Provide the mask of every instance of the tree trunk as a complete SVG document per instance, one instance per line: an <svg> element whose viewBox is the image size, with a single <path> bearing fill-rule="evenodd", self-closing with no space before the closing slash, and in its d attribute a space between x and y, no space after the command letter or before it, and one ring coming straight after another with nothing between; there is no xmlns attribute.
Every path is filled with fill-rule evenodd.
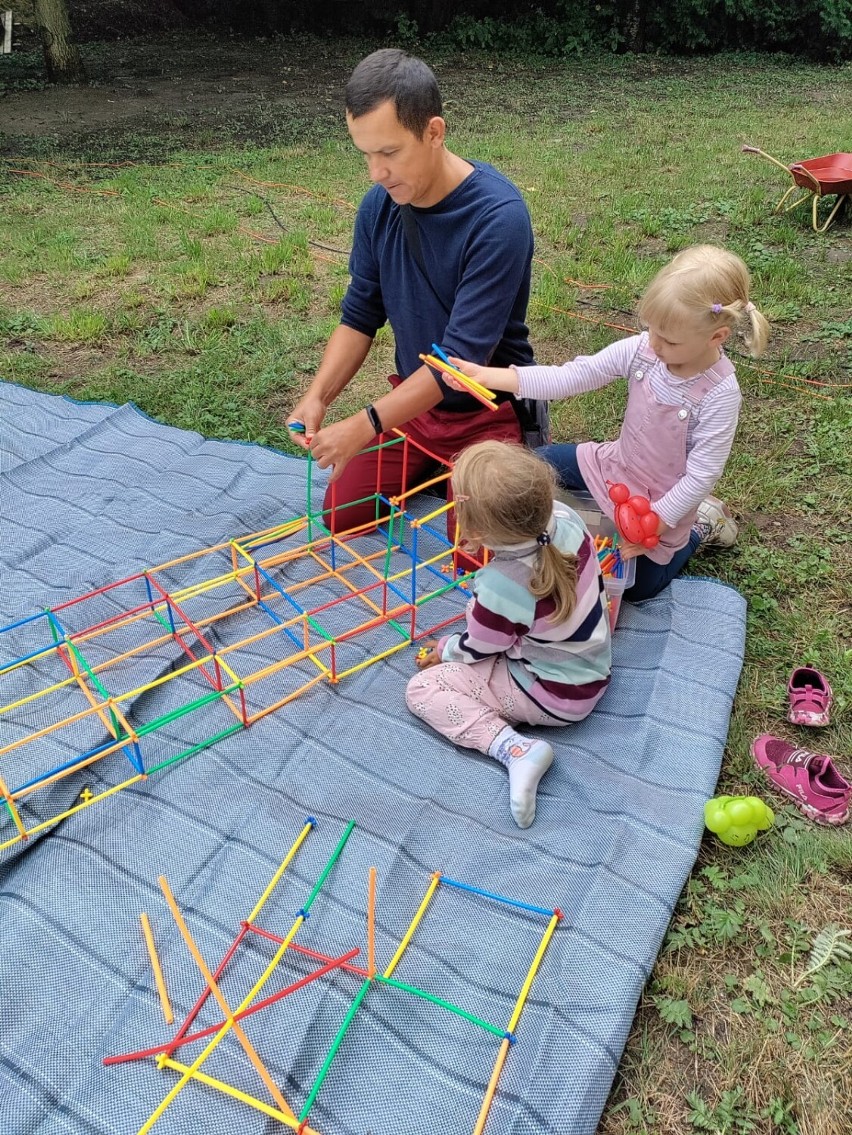
<svg viewBox="0 0 852 1135"><path fill-rule="evenodd" d="M645 51L646 29L646 7L641 0L628 0L622 19L623 50L632 53L641 53Z"/></svg>
<svg viewBox="0 0 852 1135"><path fill-rule="evenodd" d="M69 84L85 82L86 76L79 50L72 40L72 32L67 4L67 0L34 0L35 18L39 28L49 81L60 84Z"/></svg>

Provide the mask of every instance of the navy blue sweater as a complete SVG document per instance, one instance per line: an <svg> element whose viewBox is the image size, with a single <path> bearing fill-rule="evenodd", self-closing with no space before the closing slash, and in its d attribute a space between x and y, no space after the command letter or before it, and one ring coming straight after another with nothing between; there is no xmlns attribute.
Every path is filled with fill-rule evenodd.
<svg viewBox="0 0 852 1135"><path fill-rule="evenodd" d="M473 161L474 171L442 201L431 207L410 209L419 230L428 283L417 265L409 245L398 206L381 186L373 186L363 198L357 214L350 265L351 282L342 302L342 323L372 338L387 320L395 336L397 372L405 378L423 365L417 355L430 352L433 340L451 355L494 366L529 365L533 359L525 318L529 298L533 239L530 215L517 187L490 165ZM437 379L444 393L441 409L466 411L480 408L469 395L454 391Z"/></svg>

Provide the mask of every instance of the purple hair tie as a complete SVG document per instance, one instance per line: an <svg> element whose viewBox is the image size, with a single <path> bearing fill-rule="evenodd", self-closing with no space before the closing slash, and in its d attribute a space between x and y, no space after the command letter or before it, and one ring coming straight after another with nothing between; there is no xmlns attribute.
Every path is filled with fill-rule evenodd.
<svg viewBox="0 0 852 1135"><path fill-rule="evenodd" d="M723 305L720 303L713 303L711 309L713 313L717 315L721 313L723 309Z"/></svg>

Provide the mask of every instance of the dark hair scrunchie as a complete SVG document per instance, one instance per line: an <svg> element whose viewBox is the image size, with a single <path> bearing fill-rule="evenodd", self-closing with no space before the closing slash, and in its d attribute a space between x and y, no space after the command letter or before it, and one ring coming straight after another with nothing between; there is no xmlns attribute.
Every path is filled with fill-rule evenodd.
<svg viewBox="0 0 852 1135"><path fill-rule="evenodd" d="M543 547L551 544L551 538L548 532L545 531L539 534L536 538L538 544Z"/></svg>

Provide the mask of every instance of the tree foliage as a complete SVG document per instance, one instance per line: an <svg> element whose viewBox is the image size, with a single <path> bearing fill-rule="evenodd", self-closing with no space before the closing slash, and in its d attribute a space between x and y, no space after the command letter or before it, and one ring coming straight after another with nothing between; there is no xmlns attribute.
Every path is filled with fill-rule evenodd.
<svg viewBox="0 0 852 1135"><path fill-rule="evenodd" d="M838 61L852 58L852 0L722 0L372 0L368 3L353 0L220 0L67 0L76 36L81 41L126 35L137 36L190 25L249 37L304 32L325 35L349 34L402 45L425 54L429 38L460 49L534 53L557 57L597 51L642 52L673 54L707 54L719 51L787 52L818 60ZM43 3L65 8L65 0L19 0L25 9Z"/></svg>
<svg viewBox="0 0 852 1135"><path fill-rule="evenodd" d="M519 0L374 0L370 3L345 3L340 0L245 0L237 5L230 0L173 0L177 8L187 17L247 34L300 31L389 34L421 44L425 35L451 38L459 47L534 51L554 57L592 50L704 53L727 50L784 51L832 61L852 57L852 0L719 0Z"/></svg>

